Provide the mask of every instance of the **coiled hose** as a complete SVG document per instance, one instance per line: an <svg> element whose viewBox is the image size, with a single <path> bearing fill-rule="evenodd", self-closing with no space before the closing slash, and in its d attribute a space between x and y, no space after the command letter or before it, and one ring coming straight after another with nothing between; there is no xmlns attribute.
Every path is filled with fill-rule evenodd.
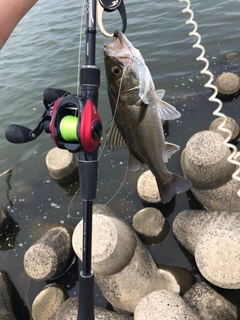
<svg viewBox="0 0 240 320"><path fill-rule="evenodd" d="M240 183L240 162L236 160L240 155L235 145L229 143L232 134L225 126L227 121L227 117L224 113L220 112L223 106L222 101L216 98L218 91L217 87L213 83L214 77L211 71L208 70L209 66L209 62L205 55L205 49L203 45L201 45L201 35L197 32L198 26L194 18L194 13L190 7L190 0L179 0L180 3L184 1L187 3L187 7L181 11L184 13L190 13L190 19L186 21L186 24L192 24L194 27L193 31L189 33L189 36L197 36L197 42L193 46L193 48L197 48L201 50L201 54L196 59L197 61L201 61L205 62L205 66L199 73L204 74L209 76L209 80L204 86L213 90L214 92L211 97L208 97L209 101L217 103L218 105L217 109L213 113L213 115L222 118L222 123L217 128L222 131L227 133L227 137L224 141L223 144L227 146L227 147L231 149L231 155L227 159L227 161L235 165L236 165L236 171L233 173L232 178ZM237 194L240 198L240 188L237 192Z"/></svg>

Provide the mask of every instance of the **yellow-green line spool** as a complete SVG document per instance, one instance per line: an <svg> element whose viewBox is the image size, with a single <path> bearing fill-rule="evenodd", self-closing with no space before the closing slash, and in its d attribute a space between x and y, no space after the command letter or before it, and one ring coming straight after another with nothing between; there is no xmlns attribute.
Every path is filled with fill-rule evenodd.
<svg viewBox="0 0 240 320"><path fill-rule="evenodd" d="M77 130L78 118L74 116L70 115L67 115L61 120L60 125L60 132L63 139L68 142L79 141L77 134Z"/></svg>

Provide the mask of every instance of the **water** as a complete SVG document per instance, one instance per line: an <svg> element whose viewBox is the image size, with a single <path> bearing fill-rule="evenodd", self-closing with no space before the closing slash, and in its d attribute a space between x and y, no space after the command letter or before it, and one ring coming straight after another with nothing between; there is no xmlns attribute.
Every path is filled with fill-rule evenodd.
<svg viewBox="0 0 240 320"><path fill-rule="evenodd" d="M0 87L1 107L0 130L1 143L0 148L0 172L14 168L10 175L0 178L0 206L9 210L12 220L10 228L0 238L0 269L7 271L22 300L15 307L18 319L26 319L24 305L31 306L33 300L46 283L37 283L28 279L23 270L23 256L30 245L35 241L52 225L65 223L76 225L81 215L81 202L79 196L75 198L68 214L68 208L73 196L78 188L78 182L62 187L50 178L45 163L46 153L55 146L49 135L43 133L36 141L20 145L12 145L5 139L4 132L8 125L14 123L34 128L43 112L42 93L47 87L58 87L76 94L77 90L77 74L79 35L82 7L82 1L69 0L67 6L64 0L41 0L34 7L21 21L0 53ZM204 64L195 60L201 51L191 48L197 39L187 36L193 27L184 23L190 16L181 12L187 4L172 0L165 2L154 1L149 5L149 0L127 0L126 5L128 17L127 37L141 52L150 70L157 89L164 88L166 92L165 100L175 106L182 114L181 118L170 123L167 141L178 144L183 148L190 137L196 132L207 129L214 118L212 114L217 105L207 102L211 92L203 87L208 77L199 74ZM228 66L224 60L225 53L239 50L239 4L235 1L194 1L192 5L206 51L212 72L218 76L225 69L239 74L239 64ZM104 149L99 162L99 179L96 203L106 203L113 197L123 182L126 171L127 151L109 153ZM192 271L199 277L192 257L178 245L171 232L162 244L147 247L157 263L177 265ZM127 173L127 177L120 191L109 204L126 222L130 223L133 215L143 207L136 193L136 183L140 173ZM103 43L109 41L98 32L97 37L96 61L101 69L101 83L99 101L99 112L105 129L111 113L107 96L103 57ZM188 194L177 195L176 200L160 208L170 223L181 210L199 208L195 200ZM76 296L78 291L77 268L76 263L69 273L56 282L64 286L70 296ZM112 32L122 24L117 12L104 14L104 23L107 31ZM223 112L239 121L238 99L224 103ZM178 154L173 155L168 165L170 171L181 173ZM239 292L221 291L234 303L239 303ZM104 306L104 300L98 292L95 300ZM83 35L81 62L84 63L84 37Z"/></svg>

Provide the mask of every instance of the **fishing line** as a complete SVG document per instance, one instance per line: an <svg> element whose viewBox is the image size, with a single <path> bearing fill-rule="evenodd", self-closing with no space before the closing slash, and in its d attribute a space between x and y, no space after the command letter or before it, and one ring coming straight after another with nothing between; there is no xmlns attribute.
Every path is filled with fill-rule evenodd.
<svg viewBox="0 0 240 320"><path fill-rule="evenodd" d="M126 166L125 174L123 179L118 189L115 193L102 207L98 209L95 213L97 213L106 207L109 203L113 201L114 197L115 198L122 188L126 180L128 169L128 163Z"/></svg>
<svg viewBox="0 0 240 320"><path fill-rule="evenodd" d="M79 38L78 57L78 63L77 82L77 88L76 92L78 97L80 94L80 78L81 60L81 49L82 45L83 27L83 16L84 18L86 0L84 0L82 6L82 10L80 22ZM76 219L70 215L70 207L72 204L75 198L78 194L80 190L80 187L76 192L74 196L72 198L68 206L68 216L74 219ZM76 109L75 116L76 118L77 116L77 111Z"/></svg>
<svg viewBox="0 0 240 320"><path fill-rule="evenodd" d="M78 59L78 67L77 84L77 96L79 96L80 92L80 77L81 61L81 48L82 44L83 26L83 19L85 8L86 0L83 1L82 10L81 19L80 23L79 40Z"/></svg>
<svg viewBox="0 0 240 320"><path fill-rule="evenodd" d="M120 83L117 97L115 111L114 109L114 113L109 125L110 129L108 133L107 134L105 141L103 144L103 147L102 147L98 157L98 161L102 155L103 152L108 140L108 138L110 135L112 131L111 129L113 124L115 120L116 114L118 108L120 97L121 90L122 86L122 83L127 67L124 67L123 69L123 73L121 79L120 78ZM112 96L112 98L114 98L110 90L109 91ZM108 88L109 90L109 85ZM128 64L127 65L128 67Z"/></svg>
<svg viewBox="0 0 240 320"><path fill-rule="evenodd" d="M233 164L238 167L234 173L232 174L232 178L236 181L240 182L240 162L236 160L240 155L240 151L237 150L236 146L230 143L229 142L231 138L232 134L225 126L227 121L227 117L224 113L220 112L223 105L221 100L216 97L218 93L218 89L213 83L214 77L212 73L208 70L209 66L209 62L205 55L205 50L204 46L200 44L201 42L201 35L197 32L198 24L194 20L194 12L190 8L190 0L178 0L181 2L185 1L187 3L187 7L181 11L184 13L190 13L190 19L186 21L186 24L192 24L194 27L193 31L189 33L189 36L196 36L198 40L193 46L193 48L198 48L202 51L199 57L196 58L197 61L201 61L205 62L205 66L199 73L204 74L209 76L209 80L204 86L213 90L215 90L211 97L208 98L209 101L217 103L218 105L217 109L213 113L213 115L222 118L223 122L218 126L218 129L228 134L227 138L224 140L223 144L232 150L231 155L227 159L228 162ZM240 188L237 192L237 194L240 198Z"/></svg>

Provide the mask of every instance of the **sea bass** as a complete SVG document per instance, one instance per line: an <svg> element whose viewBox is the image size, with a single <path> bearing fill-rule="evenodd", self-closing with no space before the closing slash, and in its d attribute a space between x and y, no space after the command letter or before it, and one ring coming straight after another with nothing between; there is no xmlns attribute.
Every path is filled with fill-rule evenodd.
<svg viewBox="0 0 240 320"><path fill-rule="evenodd" d="M161 100L165 92L164 90L156 90L149 70L139 50L135 48L121 31L116 31L114 35L114 42L105 44L104 49L105 64L109 98L111 106L113 117L110 123L108 142L109 146L113 149L117 149L128 147L129 151L129 169L138 170L142 168L143 164L147 165L155 177L158 187L162 203L167 203L177 194L187 191L191 186L191 182L184 178L168 171L165 164L174 152L179 151L179 146L165 142L165 137L162 125L162 120L171 120L179 118L181 115L173 106Z"/></svg>

